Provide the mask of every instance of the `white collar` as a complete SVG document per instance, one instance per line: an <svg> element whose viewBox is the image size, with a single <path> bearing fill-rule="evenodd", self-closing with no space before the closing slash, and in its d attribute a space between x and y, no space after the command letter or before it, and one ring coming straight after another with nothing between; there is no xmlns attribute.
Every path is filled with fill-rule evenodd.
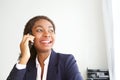
<svg viewBox="0 0 120 80"><path fill-rule="evenodd" d="M43 76L42 80L46 80L47 76L47 72L49 63L50 55L52 54L49 54L49 55L44 62L44 69ZM41 76L40 78L41 72L41 67L38 61L38 58L36 56L36 65L37 71L37 75L36 79L39 80L41 80Z"/></svg>
<svg viewBox="0 0 120 80"><path fill-rule="evenodd" d="M49 63L49 61L51 53L49 55L44 62L45 65ZM38 61L38 58L36 56L36 66L37 68L39 64L40 65Z"/></svg>

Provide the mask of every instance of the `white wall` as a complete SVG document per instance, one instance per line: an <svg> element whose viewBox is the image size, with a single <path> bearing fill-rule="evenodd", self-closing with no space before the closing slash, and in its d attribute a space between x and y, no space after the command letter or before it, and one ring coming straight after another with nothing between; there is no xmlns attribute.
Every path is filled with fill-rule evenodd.
<svg viewBox="0 0 120 80"><path fill-rule="evenodd" d="M54 22L56 26L56 42L54 46L54 49L58 52L66 53L70 53L74 55L77 61L79 68L84 79L86 79L86 71L87 67L90 68L98 68L107 69L107 63L106 48L105 43L104 28L103 24L102 7L102 0L51 0L24 0L0 0L0 38L0 44L3 46L0 46L0 53L1 51L0 62L1 67L0 70L0 80L5 80L12 68L14 64L15 64L20 51L19 48L19 44L21 40L22 35L24 26L27 21L32 17L38 15L45 15L51 18Z"/></svg>
<svg viewBox="0 0 120 80"><path fill-rule="evenodd" d="M105 33L106 43L106 49L108 60L108 66L109 72L110 80L115 80L114 77L114 47L113 43L115 42L112 42L116 40L112 40L115 38L113 38L114 34L113 36L113 29L114 31L113 26L113 14L112 9L113 11L112 6L113 8L112 1L113 0L102 0L103 2L103 10L104 24Z"/></svg>
<svg viewBox="0 0 120 80"><path fill-rule="evenodd" d="M120 56L119 58L120 54L119 55L120 51L120 4L119 6L120 2L119 0L112 0L112 9L113 23L113 42L114 44L113 45L114 49L113 47L114 54L113 52L114 57L114 61L113 59L114 63L113 69L114 67L113 72L114 70L113 74L114 72L113 78L116 80L120 80L119 73L120 75L120 65L119 60L120 62Z"/></svg>

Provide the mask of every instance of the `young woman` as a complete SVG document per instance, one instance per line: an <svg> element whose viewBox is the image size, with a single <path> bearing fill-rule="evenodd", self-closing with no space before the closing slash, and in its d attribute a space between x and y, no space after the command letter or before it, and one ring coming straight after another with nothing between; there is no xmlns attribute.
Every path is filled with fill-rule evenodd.
<svg viewBox="0 0 120 80"><path fill-rule="evenodd" d="M52 20L50 19L46 16L36 16L34 17L28 21L25 27L23 37L21 42L20 45L21 54L19 59L18 63L16 63L9 75L7 79L8 80L82 80L82 78L77 66L75 58L74 59L73 55L69 54L56 53L52 48L55 41L55 26Z"/></svg>

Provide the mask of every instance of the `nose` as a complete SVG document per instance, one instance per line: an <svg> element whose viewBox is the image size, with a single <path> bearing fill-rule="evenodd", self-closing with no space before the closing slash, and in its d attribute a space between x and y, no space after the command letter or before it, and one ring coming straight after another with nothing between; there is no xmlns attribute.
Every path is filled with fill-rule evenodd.
<svg viewBox="0 0 120 80"><path fill-rule="evenodd" d="M44 37L50 37L50 33L47 31L44 32Z"/></svg>

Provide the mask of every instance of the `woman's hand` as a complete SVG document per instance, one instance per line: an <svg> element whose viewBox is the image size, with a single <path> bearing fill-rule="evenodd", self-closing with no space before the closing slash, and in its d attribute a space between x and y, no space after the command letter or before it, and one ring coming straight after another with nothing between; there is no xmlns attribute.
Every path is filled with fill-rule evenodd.
<svg viewBox="0 0 120 80"><path fill-rule="evenodd" d="M20 64L27 64L28 61L30 57L30 50L29 45L29 41L32 42L34 42L34 39L35 37L29 34L25 35L24 35L22 40L20 44L21 56L19 63Z"/></svg>

